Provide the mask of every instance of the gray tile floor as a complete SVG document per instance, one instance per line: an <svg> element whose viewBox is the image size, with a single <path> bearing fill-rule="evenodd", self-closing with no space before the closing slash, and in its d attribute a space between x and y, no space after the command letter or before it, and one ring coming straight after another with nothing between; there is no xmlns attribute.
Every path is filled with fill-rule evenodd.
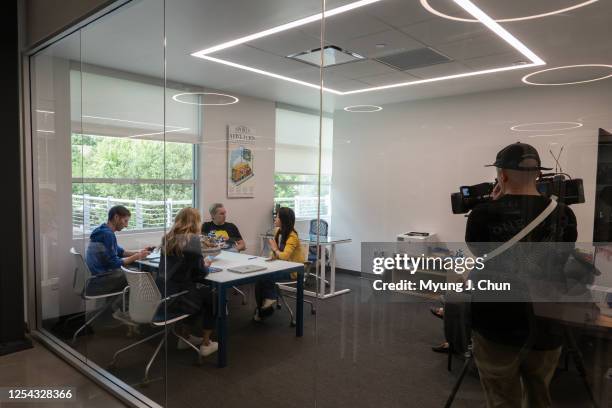
<svg viewBox="0 0 612 408"><path fill-rule="evenodd" d="M463 362L455 358L453 373L446 371L446 356L431 352L431 346L442 340L442 322L431 315L428 309L434 303L410 296L394 295L372 298L368 282L352 276L338 276L337 286L352 288L352 293L317 302L317 314L312 316L305 307L305 336L296 339L285 310L278 310L262 325L251 321L254 304L251 292L249 305L241 305L240 296L230 296L229 337L229 367L217 369L215 356L207 357L201 365L196 365L195 352L176 350L176 341L172 337L168 345L167 355L157 359L152 369L152 382L146 386L141 385L144 368L157 343L146 343L123 355L110 372L158 403L173 407L199 407L206 406L243 408L247 406L316 408L363 407L397 408L409 406L428 407L442 407L449 394ZM127 338L125 328L108 318L94 326L94 333L79 337L76 347L83 354L102 367L106 367L115 351L135 341L138 337ZM583 386L575 371L557 375L552 387L555 406L590 407L586 400ZM484 397L475 371L466 376L453 407L484 407ZM147 335L144 328L140 336Z"/></svg>
<svg viewBox="0 0 612 408"><path fill-rule="evenodd" d="M52 402L30 403L23 402L7 403L0 403L0 407L30 408L37 407L51 408L70 407L105 408L124 407L125 405L40 344L34 342L34 348L0 357L0 384L5 387L12 386L18 387L55 386L70 386L76 388L76 402Z"/></svg>

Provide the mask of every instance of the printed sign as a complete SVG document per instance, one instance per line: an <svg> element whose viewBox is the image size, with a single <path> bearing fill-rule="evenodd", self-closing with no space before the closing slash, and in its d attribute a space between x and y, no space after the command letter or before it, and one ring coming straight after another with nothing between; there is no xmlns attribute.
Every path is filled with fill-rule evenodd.
<svg viewBox="0 0 612 408"><path fill-rule="evenodd" d="M228 125L228 144L227 148L228 160L227 159L228 175L227 194L228 198L250 198L254 197L255 183L254 158L254 149L256 141L255 129L244 125Z"/></svg>

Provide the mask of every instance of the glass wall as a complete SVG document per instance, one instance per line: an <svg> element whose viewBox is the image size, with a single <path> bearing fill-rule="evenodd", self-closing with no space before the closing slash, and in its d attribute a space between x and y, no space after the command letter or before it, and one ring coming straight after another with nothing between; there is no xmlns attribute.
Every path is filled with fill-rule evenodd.
<svg viewBox="0 0 612 408"><path fill-rule="evenodd" d="M541 406L608 406L610 385L610 300L608 150L612 127L610 5L602 1L485 2L461 0L212 1L158 0L130 2L30 56L30 63L37 311L37 330L148 406L243 405L353 407L443 406L450 396L454 406L491 405L499 399L516 406L524 395ZM560 202L541 223L529 224L549 206L551 194ZM481 290L479 282L507 283L516 287ZM524 230L523 243L500 247ZM497 154L515 142L514 153ZM497 262L482 260L500 252Z"/></svg>

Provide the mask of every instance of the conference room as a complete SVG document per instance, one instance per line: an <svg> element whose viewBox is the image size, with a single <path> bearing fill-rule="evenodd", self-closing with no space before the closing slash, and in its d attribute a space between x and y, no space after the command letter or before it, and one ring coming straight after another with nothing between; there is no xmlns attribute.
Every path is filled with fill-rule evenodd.
<svg viewBox="0 0 612 408"><path fill-rule="evenodd" d="M512 181L538 173L535 195L546 202L539 215L502 228L497 241L521 240L552 212L565 212L563 227L573 231L556 240L572 242L572 260L590 275L576 279L589 297L533 300L547 310L536 316L561 329L557 342L532 361L537 370L548 364L543 386L529 395L531 406L609 406L612 400L612 246L612 42L612 4L605 0L359 0L260 0L256 1L134 0L116 2L32 52L27 65L29 120L25 143L29 234L28 291L35 318L29 326L37 338L92 377L127 404L135 406L198 406L385 407L492 406L500 394L487 380L487 364L502 366L500 353L484 358L486 341L470 332L469 302L460 289L458 259L478 253L465 241L490 241L466 226L496 200L524 194ZM169 245L188 236L196 237L197 268L203 275L189 287L207 294L192 311L187 307L191 289L170 290L171 258L187 259L188 254ZM504 406L520 406L528 381L515 374L519 393ZM488 316L504 326L512 313L498 305ZM401 253L410 255L414 267L381 263ZM530 360L516 351L517 372ZM452 259L454 267L437 266L433 259ZM116 278L115 286L93 285L110 276ZM500 232L483 221L479 230Z"/></svg>

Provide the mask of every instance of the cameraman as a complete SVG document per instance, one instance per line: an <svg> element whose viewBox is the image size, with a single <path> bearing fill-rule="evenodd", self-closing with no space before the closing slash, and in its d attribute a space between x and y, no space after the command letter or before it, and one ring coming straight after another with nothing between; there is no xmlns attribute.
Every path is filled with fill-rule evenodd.
<svg viewBox="0 0 612 408"><path fill-rule="evenodd" d="M561 351L562 337L548 332L546 323L538 322L534 334L532 304L528 302L503 303L483 302L473 302L471 310L473 355L480 375L480 380L485 392L488 407L551 407L549 384L556 368ZM478 251L476 243L486 242L503 243L511 239L547 208L551 201L537 191L536 182L542 170L551 170L542 167L539 155L535 148L528 144L516 143L506 147L499 152L493 165L497 171L497 183L493 190L491 201L476 206L468 216L465 238L475 256L485 255ZM569 207L560 202L552 212L520 242L575 242L577 238L577 227L575 215Z"/></svg>

